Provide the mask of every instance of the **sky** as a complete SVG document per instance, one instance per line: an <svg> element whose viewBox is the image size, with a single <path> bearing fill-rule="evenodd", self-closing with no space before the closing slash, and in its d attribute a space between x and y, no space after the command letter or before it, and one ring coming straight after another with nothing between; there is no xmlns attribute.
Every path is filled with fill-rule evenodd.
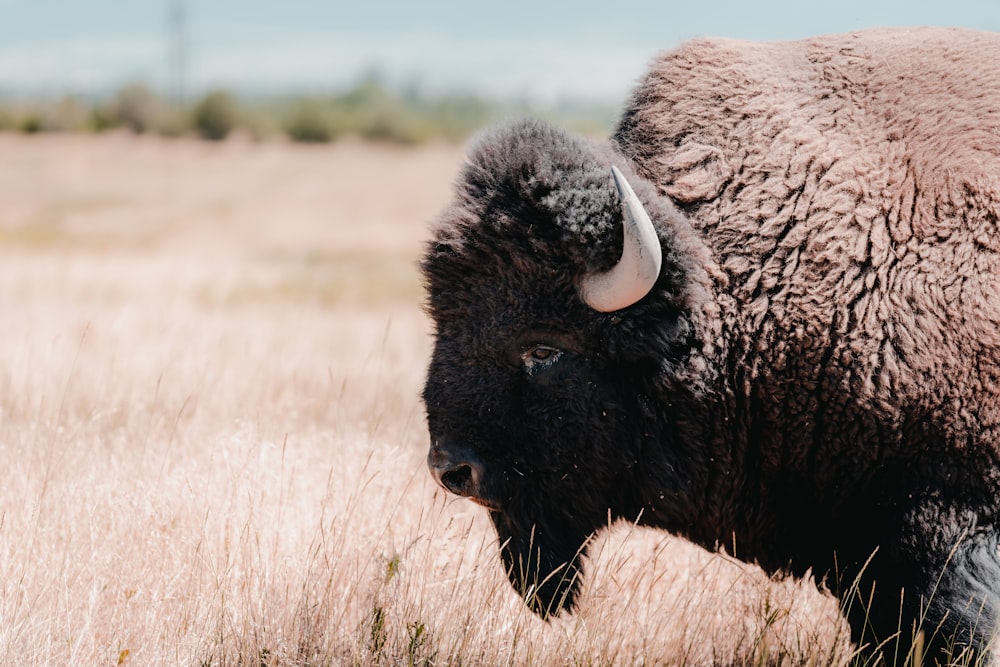
<svg viewBox="0 0 1000 667"><path fill-rule="evenodd" d="M792 39L869 27L924 25L961 26L1000 31L1000 3L995 0L831 0L821 3L804 0L721 0L705 2L658 0L547 2L540 0L431 0L399 2L363 0L0 0L0 94L105 94L128 82L143 81L164 93L176 89L179 70L185 95L195 95L216 87L243 92L334 92L375 71L391 84L429 90L459 90L503 97L520 97L543 102L569 98L611 102L623 99L656 52L693 37L713 35L758 40ZM177 68L171 18L182 7L183 65Z"/></svg>

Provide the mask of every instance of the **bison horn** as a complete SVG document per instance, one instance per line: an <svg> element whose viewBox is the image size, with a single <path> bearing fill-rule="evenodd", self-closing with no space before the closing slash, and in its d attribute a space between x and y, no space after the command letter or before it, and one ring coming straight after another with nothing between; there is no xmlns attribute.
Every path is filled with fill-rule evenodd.
<svg viewBox="0 0 1000 667"><path fill-rule="evenodd" d="M659 275L662 259L661 247L651 219L625 178L617 168L612 165L611 169L622 203L624 216L623 245L622 256L615 266L605 272L585 275L580 281L579 292L584 302L592 308L601 312L611 312L623 309L639 301L651 290Z"/></svg>

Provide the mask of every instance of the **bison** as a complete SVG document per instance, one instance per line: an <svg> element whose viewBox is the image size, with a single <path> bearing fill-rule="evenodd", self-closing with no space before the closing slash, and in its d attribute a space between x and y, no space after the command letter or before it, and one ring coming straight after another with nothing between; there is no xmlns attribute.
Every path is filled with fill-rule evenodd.
<svg viewBox="0 0 1000 667"><path fill-rule="evenodd" d="M840 596L855 640L872 647L921 636L928 649L984 655L997 628L1000 597L1000 36L975 30L929 29L875 30L775 44L701 38L659 56L632 95L609 142L591 141L528 119L491 130L471 146L451 203L437 220L421 263L435 343L423 393L430 435L429 468L441 486L488 509L510 580L533 610L544 616L572 607L588 539L610 519L662 528L710 549L722 548L773 573L814 574Z"/></svg>

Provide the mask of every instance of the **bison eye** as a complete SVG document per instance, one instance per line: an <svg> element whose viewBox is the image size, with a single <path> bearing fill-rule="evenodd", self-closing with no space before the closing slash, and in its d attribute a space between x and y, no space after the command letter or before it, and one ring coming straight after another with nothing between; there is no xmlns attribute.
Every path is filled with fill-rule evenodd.
<svg viewBox="0 0 1000 667"><path fill-rule="evenodd" d="M520 356L523 364L526 370L531 373L550 367L556 363L564 353L561 350L547 345L535 345L523 351Z"/></svg>

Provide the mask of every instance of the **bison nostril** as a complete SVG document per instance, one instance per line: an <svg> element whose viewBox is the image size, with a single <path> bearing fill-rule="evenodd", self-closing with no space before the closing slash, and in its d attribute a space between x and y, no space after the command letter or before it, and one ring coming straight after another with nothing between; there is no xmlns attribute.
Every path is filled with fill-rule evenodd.
<svg viewBox="0 0 1000 667"><path fill-rule="evenodd" d="M448 490L457 495L465 496L470 494L468 487L472 479L473 473L471 466L463 464L448 470L441 474L440 478L441 482Z"/></svg>

